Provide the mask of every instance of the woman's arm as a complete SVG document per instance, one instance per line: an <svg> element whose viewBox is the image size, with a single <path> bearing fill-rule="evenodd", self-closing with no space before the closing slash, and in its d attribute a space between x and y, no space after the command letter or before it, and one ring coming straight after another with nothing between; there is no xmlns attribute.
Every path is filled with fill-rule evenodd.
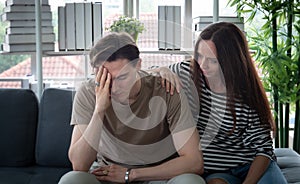
<svg viewBox="0 0 300 184"><path fill-rule="evenodd" d="M252 162L244 183L244 184L251 183L257 183L259 180L263 175L267 169L269 165L271 158L272 160L274 156L273 149L273 143L269 126L265 125L262 125L260 121L259 120L258 116L254 111L250 111L249 116L249 121L250 121L249 125L246 130L246 136L242 139L244 139L244 143L250 146L254 149L256 150L256 155L253 161Z"/></svg>
<svg viewBox="0 0 300 184"><path fill-rule="evenodd" d="M267 169L269 165L270 161L271 160L267 157L258 155L259 156L256 156L251 165L246 178L243 184L256 184Z"/></svg>
<svg viewBox="0 0 300 184"><path fill-rule="evenodd" d="M181 81L177 74L172 71L167 67L161 67L159 68L158 68L147 70L148 73L156 76L160 76L161 77L161 81L162 87L166 88L166 92L170 92L171 95L173 95L176 89L177 93L181 93L180 92L182 85Z"/></svg>

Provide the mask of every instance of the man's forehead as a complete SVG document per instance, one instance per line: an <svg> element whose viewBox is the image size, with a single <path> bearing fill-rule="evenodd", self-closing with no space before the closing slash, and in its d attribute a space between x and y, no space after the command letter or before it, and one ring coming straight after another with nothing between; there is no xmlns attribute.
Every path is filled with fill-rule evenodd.
<svg viewBox="0 0 300 184"><path fill-rule="evenodd" d="M129 67L133 67L132 66L128 61L116 61L108 62L106 61L96 67L101 67L101 66L107 69L108 71L112 76L112 77L116 77L120 75L122 75L126 73L128 73L128 71Z"/></svg>

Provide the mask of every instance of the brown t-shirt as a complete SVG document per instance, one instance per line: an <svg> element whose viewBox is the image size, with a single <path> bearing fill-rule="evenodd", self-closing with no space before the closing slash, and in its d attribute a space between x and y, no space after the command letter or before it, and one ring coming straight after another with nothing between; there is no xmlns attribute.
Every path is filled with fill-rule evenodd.
<svg viewBox="0 0 300 184"><path fill-rule="evenodd" d="M174 146L174 137L180 132L184 132L184 130L194 130L196 126L189 108L186 97L183 93L176 93L172 96L161 87L161 82L160 78L149 75L142 71L138 72L141 77L141 88L136 101L129 105L123 105L112 100L112 105L106 111L103 123L103 130L101 134L101 139L99 145L97 158L101 164L104 159L107 162L112 162L132 166L143 166L158 163L174 156L177 152L179 146ZM93 114L95 106L95 87L94 80L90 79L82 84L76 93L71 121L71 125L82 124L89 124ZM191 134L180 134L180 143L185 141L181 139L188 139Z"/></svg>

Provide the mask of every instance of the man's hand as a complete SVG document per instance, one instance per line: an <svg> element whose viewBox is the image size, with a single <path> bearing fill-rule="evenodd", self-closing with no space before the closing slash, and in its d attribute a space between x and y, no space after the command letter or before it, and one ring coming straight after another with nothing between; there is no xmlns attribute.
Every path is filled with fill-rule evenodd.
<svg viewBox="0 0 300 184"><path fill-rule="evenodd" d="M100 167L95 169L90 173L93 174L94 174L99 181L108 181L116 183L125 183L125 174L127 170L127 168L117 165L113 164L112 165Z"/></svg>
<svg viewBox="0 0 300 184"><path fill-rule="evenodd" d="M97 112L104 111L109 107L111 103L110 100L110 89L111 79L111 75L107 70L107 69L102 66L101 66L95 78L95 82L96 86L95 89L96 101L96 105L95 109Z"/></svg>

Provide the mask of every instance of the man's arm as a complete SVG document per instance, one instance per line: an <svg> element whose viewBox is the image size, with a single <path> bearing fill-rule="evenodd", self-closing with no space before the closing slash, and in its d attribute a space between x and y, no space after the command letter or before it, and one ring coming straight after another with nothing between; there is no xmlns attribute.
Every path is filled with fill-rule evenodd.
<svg viewBox="0 0 300 184"><path fill-rule="evenodd" d="M183 146L178 150L179 157L175 158L157 166L151 167L140 168L132 169L129 175L129 182L136 181L166 180L170 179L178 175L186 173L203 174L203 161L202 152L200 151L198 131L194 128L191 128L192 134L189 132L190 136ZM96 169L92 172L96 177L99 180L121 183L125 182L124 178L127 168L113 164L108 166L104 166ZM103 175L103 171L108 171L108 175Z"/></svg>
<svg viewBox="0 0 300 184"><path fill-rule="evenodd" d="M94 111L90 121L88 125L84 124L85 125L79 124L75 125L73 132L72 137L71 143L69 151L69 157L71 162L73 166L73 170L84 171L88 171L93 162L96 158L100 139L102 130L104 115L107 108L110 104L109 93L109 88L111 81L111 76L105 68L101 67L100 71L97 74L95 81L99 82L100 84L98 87L97 85L95 90L96 96L96 103ZM75 100L79 100L80 96Z"/></svg>
<svg viewBox="0 0 300 184"><path fill-rule="evenodd" d="M98 144L99 146L99 142L101 135L102 125L103 124L99 122L104 119L94 114L89 125L75 125L73 131L71 143L69 151L69 157L73 167L73 170L81 171L85 171L87 172L92 164L96 159Z"/></svg>
<svg viewBox="0 0 300 184"><path fill-rule="evenodd" d="M204 170L203 167L203 158L202 153L200 149L199 142L199 137L198 132L196 128L191 128L192 134L186 142L178 151L179 157L175 158L160 165L153 167L132 169L128 179L131 181L140 181L157 180L161 180L173 178L175 176L186 173L202 174Z"/></svg>

